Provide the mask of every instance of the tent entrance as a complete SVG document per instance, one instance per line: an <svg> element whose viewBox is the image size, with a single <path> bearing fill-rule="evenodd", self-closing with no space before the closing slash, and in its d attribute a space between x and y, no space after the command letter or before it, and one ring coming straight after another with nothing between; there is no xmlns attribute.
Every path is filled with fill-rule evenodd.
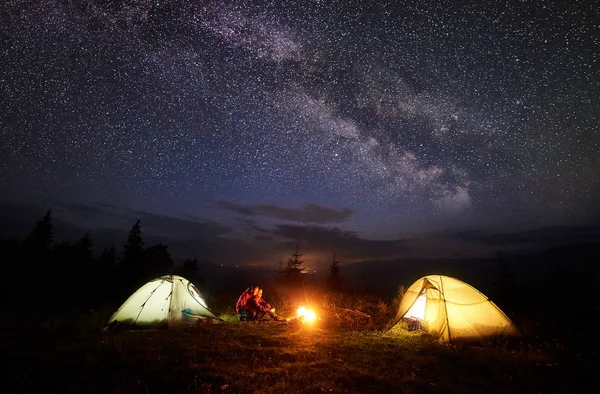
<svg viewBox="0 0 600 394"><path fill-rule="evenodd" d="M425 316L426 296L425 291L419 295L411 307L406 313L404 317L418 320L423 321Z"/></svg>
<svg viewBox="0 0 600 394"><path fill-rule="evenodd" d="M420 294L410 308L402 318L406 322L408 323L408 331L413 331L420 330L424 319L425 321L425 307L427 303L427 297L424 292Z"/></svg>
<svg viewBox="0 0 600 394"><path fill-rule="evenodd" d="M427 300L426 296L426 292L422 292L417 298L413 304L403 317L403 318L408 324L408 330L411 331L420 330L423 322L424 321L426 304Z"/></svg>

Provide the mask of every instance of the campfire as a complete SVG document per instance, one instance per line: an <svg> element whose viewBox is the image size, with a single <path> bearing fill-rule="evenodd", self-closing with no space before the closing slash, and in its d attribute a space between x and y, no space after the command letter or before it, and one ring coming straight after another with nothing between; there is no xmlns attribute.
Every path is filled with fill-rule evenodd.
<svg viewBox="0 0 600 394"><path fill-rule="evenodd" d="M317 317L314 311L310 310L303 306L301 306L297 311L297 316L298 320L299 320L306 323L313 323L316 319L317 321Z"/></svg>

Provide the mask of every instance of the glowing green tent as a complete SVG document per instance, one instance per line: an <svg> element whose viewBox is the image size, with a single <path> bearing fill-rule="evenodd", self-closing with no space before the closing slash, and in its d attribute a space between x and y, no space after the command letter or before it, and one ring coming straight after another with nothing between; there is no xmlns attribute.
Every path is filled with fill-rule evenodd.
<svg viewBox="0 0 600 394"><path fill-rule="evenodd" d="M212 313L196 287L185 278L175 275L167 275L150 281L141 287L126 300L108 321L109 325L118 324L132 325L138 327L169 327L196 322L200 319L211 318L221 320Z"/></svg>

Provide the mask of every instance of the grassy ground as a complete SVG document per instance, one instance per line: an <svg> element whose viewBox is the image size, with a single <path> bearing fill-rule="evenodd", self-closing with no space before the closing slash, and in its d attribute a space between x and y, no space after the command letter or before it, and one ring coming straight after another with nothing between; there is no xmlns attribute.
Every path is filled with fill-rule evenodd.
<svg viewBox="0 0 600 394"><path fill-rule="evenodd" d="M348 308L330 305L320 311L322 319L312 326L296 322L238 322L229 315L229 322L213 323L208 321L193 327L163 330L101 332L106 316L94 314L68 319L47 320L41 325L21 326L9 346L6 355L13 370L8 379L15 386L6 392L104 393L395 393L554 393L587 392L594 366L590 360L553 344L499 343L482 346L460 346L439 344L421 332L409 332L402 323L391 331L383 330L391 309L375 299L369 307L374 316L368 318Z"/></svg>

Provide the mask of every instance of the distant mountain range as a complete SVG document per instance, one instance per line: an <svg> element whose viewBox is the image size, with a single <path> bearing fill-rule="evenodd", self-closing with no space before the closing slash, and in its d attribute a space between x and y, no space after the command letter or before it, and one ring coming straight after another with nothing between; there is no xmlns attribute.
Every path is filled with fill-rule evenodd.
<svg viewBox="0 0 600 394"><path fill-rule="evenodd" d="M417 259L373 260L348 263L340 266L346 290L364 291L389 296L396 295L399 286L409 286L420 277L432 274L442 274L456 277L471 284L487 294L492 291L494 284L501 272L508 270L517 282L527 283L538 282L553 276L562 280L566 285L569 278L584 278L587 287L599 285L600 255L600 242L594 243L570 244L528 254L503 254L493 258L463 259ZM276 268L226 265L203 261L199 265L201 275L205 277L205 291L215 294L225 292L238 293L253 283L268 286L276 281L278 273ZM45 211L36 207L19 204L0 203L0 239L15 237L22 238L28 233ZM99 253L105 245L113 244L119 246L126 240L128 229L106 229L93 232L95 252ZM58 214L54 219L56 240L75 240L83 236L85 230L63 221ZM314 283L324 283L328 270L319 270L318 274L307 274L307 278ZM148 245L163 241L162 239L144 236ZM176 265L189 255L172 255ZM574 238L565 238L565 243ZM581 238L582 242L590 238Z"/></svg>
<svg viewBox="0 0 600 394"><path fill-rule="evenodd" d="M489 296L493 293L494 284L500 275L510 273L515 282L534 284L557 275L563 275L565 281L570 276L585 277L590 286L597 285L600 271L600 244L584 244L563 246L533 254L507 255L500 255L494 258L482 259L411 259L363 261L342 265L340 270L346 289L361 292L367 292L387 296L393 296L397 293L399 286L409 287L415 280L427 275L438 274L456 277L474 286ZM201 271L206 278L206 288L210 291L221 291L225 289L242 290L251 284L273 284L278 274L276 269L241 266L223 266L202 262ZM306 278L315 283L324 283L327 273L322 271L318 274L309 274Z"/></svg>

